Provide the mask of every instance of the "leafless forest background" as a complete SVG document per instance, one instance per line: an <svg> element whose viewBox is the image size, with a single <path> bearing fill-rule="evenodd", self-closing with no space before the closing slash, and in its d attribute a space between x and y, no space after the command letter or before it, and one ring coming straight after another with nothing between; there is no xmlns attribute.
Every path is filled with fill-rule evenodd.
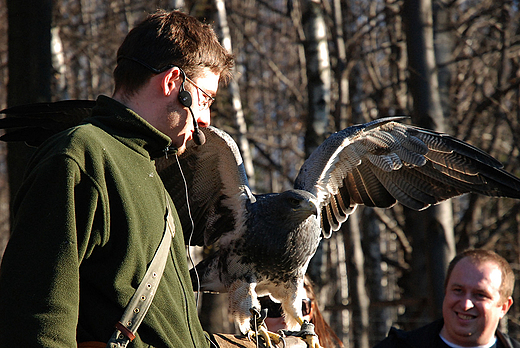
<svg viewBox="0 0 520 348"><path fill-rule="evenodd" d="M364 0L195 0L191 1L143 0L46 0L52 7L52 68L49 99L92 99L101 94L111 95L116 50L130 28L146 14L158 8L179 8L214 25L220 37L229 37L236 60L236 78L229 88L222 88L212 110L213 124L231 133L254 168L248 168L255 193L276 192L290 188L300 166L313 148L330 133L351 125L390 115L410 115L412 123L447 132L487 151L504 164L506 170L520 177L520 69L520 10L518 0ZM398 205L388 210L360 208L344 227L329 240L324 241L309 270L318 291L320 308L346 347L369 347L384 337L391 324L406 329L415 328L439 317L443 275L447 262L455 253L469 247L483 247L495 250L510 261L518 277L520 270L520 205L518 201L467 195L418 214L409 211ZM32 71L24 59L8 62L8 4L19 2L31 7L36 1L0 0L0 108L16 102L16 96L8 95L9 71L16 64L26 64L28 79ZM202 296L201 319L206 329L213 332L235 332L226 312L225 295ZM7 172L7 145L2 143L0 149L0 255L9 235L9 188ZM516 302L501 326L514 337L520 340L520 310ZM22 168L11 172L11 181L22 176ZM23 23L27 18L10 16L10 20ZM518 287L514 298L520 302Z"/></svg>

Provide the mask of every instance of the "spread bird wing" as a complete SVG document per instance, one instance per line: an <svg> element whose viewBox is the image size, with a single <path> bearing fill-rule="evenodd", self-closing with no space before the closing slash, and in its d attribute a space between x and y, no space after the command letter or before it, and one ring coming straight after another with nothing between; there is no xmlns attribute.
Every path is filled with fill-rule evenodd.
<svg viewBox="0 0 520 348"><path fill-rule="evenodd" d="M197 147L191 140L187 145L186 151L178 157L178 164L175 157L163 158L156 161L157 169L164 183L174 202L182 223L186 244L195 245L210 245L227 233L239 233L245 229L246 217L246 203L256 201L250 190L242 159L237 145L230 135L215 127L202 128L206 138L206 144ZM185 203L188 196L189 206ZM190 218L190 214L193 220L193 227Z"/></svg>
<svg viewBox="0 0 520 348"><path fill-rule="evenodd" d="M16 106L0 111L0 114L6 114L7 117L0 119L0 129L8 129L10 130L0 137L1 141L24 141L30 146L38 146L51 136L59 132L78 124L85 118L90 116L92 108L95 106L96 102L92 100L65 100L56 102L28 104Z"/></svg>
<svg viewBox="0 0 520 348"><path fill-rule="evenodd" d="M337 230L358 205L387 208L398 202L412 209L421 210L447 199L469 192L474 192L489 196L520 198L520 179L502 169L503 165L491 156L477 148L448 135L417 127L406 125L396 122L406 117L389 117L376 120L366 124L349 127L332 135L321 144L304 163L295 182L295 188L306 190L317 196L319 204L323 236L328 238L332 232Z"/></svg>

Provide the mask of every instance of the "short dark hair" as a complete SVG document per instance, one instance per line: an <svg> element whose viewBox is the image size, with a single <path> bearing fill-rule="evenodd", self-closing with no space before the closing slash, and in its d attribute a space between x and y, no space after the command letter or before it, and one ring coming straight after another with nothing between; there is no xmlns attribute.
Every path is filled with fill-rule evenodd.
<svg viewBox="0 0 520 348"><path fill-rule="evenodd" d="M468 249L457 255L450 263L448 268L444 286L445 290L446 291L450 276L454 268L459 261L467 257L471 263L480 264L487 262L495 263L500 269L502 276L500 288L499 290L502 300L505 300L512 296L515 282L515 276L509 263L503 257L492 251L483 249Z"/></svg>
<svg viewBox="0 0 520 348"><path fill-rule="evenodd" d="M203 23L191 16L178 11L170 11L159 10L149 15L140 23L128 33L117 53L118 61L114 71L115 91L121 90L126 94L130 96L140 89L154 73L137 61L139 61L159 70L169 65L175 65L183 69L187 76L193 79L197 77L204 68L209 68L213 73L220 74L220 80L226 82L231 78L231 70L234 64L232 54L228 53L220 43L211 26ZM121 59L123 57L131 59Z"/></svg>

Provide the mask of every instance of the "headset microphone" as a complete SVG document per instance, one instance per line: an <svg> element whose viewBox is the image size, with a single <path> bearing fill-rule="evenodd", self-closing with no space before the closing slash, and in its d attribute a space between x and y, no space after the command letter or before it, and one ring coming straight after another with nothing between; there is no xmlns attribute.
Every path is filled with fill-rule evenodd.
<svg viewBox="0 0 520 348"><path fill-rule="evenodd" d="M193 140L196 145L200 145L199 146L204 144L206 140L204 133L200 130L197 122L190 107L189 109L192 114L193 118L194 125Z"/></svg>
<svg viewBox="0 0 520 348"><path fill-rule="evenodd" d="M183 76L183 80L179 89L178 99L182 105L188 108L192 116L194 126L193 139L194 143L199 146L204 144L206 140L203 132L199 128L197 121L193 112L191 108L192 102L192 98L190 93L184 89L184 83L186 79L185 73L181 70Z"/></svg>

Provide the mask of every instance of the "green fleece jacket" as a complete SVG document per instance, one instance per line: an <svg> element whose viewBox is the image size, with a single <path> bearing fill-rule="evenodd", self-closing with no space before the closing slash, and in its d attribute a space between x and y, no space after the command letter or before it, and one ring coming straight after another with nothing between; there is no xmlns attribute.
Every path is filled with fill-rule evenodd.
<svg viewBox="0 0 520 348"><path fill-rule="evenodd" d="M165 227L166 199L170 199L154 166L154 156L163 155L171 140L123 105L110 98L100 96L92 116L85 123L54 136L41 146L30 162L24 183L13 205L14 219L12 234L0 268L0 347L76 347L76 342L91 341L108 341L127 304L141 281L162 237ZM209 347L198 318L188 270L183 236L178 216L175 211L176 232L162 279L153 302L130 347Z"/></svg>

